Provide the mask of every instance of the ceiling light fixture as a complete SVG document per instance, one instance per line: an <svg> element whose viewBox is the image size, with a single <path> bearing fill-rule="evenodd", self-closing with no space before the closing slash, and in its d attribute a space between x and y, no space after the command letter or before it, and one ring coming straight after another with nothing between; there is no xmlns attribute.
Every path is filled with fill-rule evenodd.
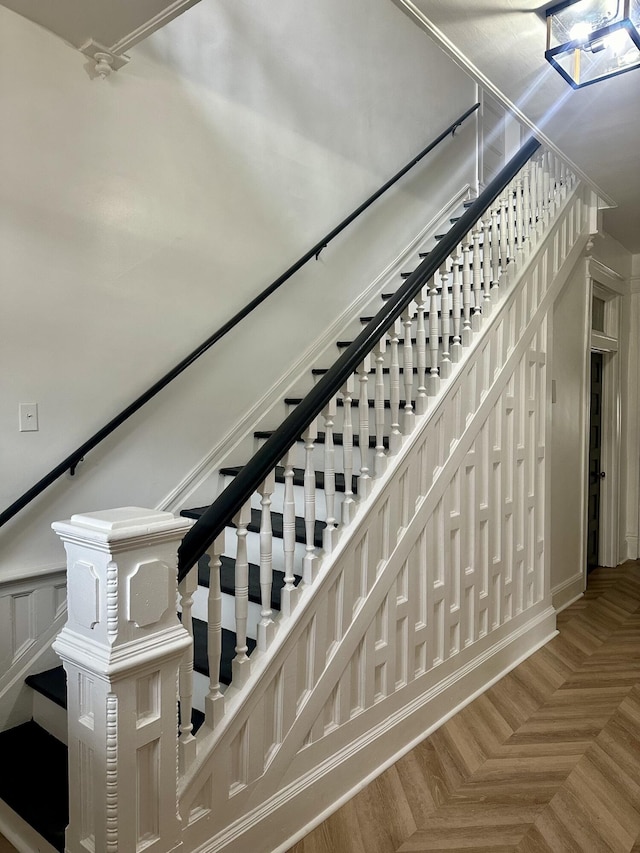
<svg viewBox="0 0 640 853"><path fill-rule="evenodd" d="M640 0L566 0L546 10L547 34L547 46L545 57L572 87L577 89L636 68L640 67Z"/></svg>

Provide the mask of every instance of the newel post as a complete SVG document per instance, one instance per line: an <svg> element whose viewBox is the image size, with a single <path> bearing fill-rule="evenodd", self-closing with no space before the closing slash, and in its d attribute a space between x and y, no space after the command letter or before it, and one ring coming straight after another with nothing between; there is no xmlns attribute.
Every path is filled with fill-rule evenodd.
<svg viewBox="0 0 640 853"><path fill-rule="evenodd" d="M177 547L192 522L174 517L171 513L130 507L80 515L52 525L66 547L68 566L68 621L53 645L67 673L70 808L66 842L66 853L134 853L144 848L149 853L166 853L181 847L181 827L177 812L177 677L180 661L191 640L176 616Z"/></svg>

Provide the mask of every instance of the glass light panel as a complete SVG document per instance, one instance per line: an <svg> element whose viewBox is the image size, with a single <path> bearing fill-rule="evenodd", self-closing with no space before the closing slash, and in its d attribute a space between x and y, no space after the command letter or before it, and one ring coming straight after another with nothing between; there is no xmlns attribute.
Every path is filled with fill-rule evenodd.
<svg viewBox="0 0 640 853"><path fill-rule="evenodd" d="M547 11L547 24L548 32L546 58L575 89L640 66L640 34L637 29L640 24L640 0L577 0L571 3L564 3Z"/></svg>

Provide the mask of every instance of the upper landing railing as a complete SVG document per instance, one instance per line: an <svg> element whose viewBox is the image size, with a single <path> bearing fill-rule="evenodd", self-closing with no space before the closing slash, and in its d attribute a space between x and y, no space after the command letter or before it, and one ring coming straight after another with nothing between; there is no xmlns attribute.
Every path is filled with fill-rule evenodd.
<svg viewBox="0 0 640 853"><path fill-rule="evenodd" d="M307 263L313 258L317 258L324 248L349 225L418 163L449 136L453 136L458 128L480 107L477 102L450 125L405 166L268 286L188 355L86 441L78 447L0 514L0 528L40 494L68 471L73 475L85 456L210 349Z"/></svg>

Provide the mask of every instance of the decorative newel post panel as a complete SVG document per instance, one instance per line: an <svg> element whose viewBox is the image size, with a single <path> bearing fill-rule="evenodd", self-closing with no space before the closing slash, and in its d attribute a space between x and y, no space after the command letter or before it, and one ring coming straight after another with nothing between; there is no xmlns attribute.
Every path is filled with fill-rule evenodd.
<svg viewBox="0 0 640 853"><path fill-rule="evenodd" d="M177 812L177 678L180 661L191 640L176 615L177 549L192 521L175 518L171 513L130 507L80 515L52 525L66 546L68 565L68 621L53 645L67 673L70 810L66 841L66 853L134 853L141 850L163 853L177 849L181 843L181 827Z"/></svg>

